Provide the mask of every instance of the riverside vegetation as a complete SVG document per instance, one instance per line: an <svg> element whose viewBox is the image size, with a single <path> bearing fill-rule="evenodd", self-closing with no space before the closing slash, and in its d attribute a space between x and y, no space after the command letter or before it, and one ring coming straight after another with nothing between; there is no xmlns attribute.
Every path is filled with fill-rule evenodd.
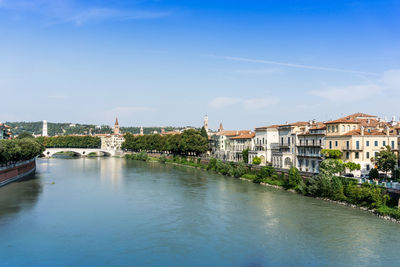
<svg viewBox="0 0 400 267"><path fill-rule="evenodd" d="M42 154L44 150L44 146L32 138L25 138L21 139L0 140L0 165L7 165L12 164L17 162L31 159Z"/></svg>
<svg viewBox="0 0 400 267"><path fill-rule="evenodd" d="M400 220L400 212L393 201L386 192L384 188L377 185L372 185L365 183L359 186L356 179L344 177L337 175L338 171L346 167L339 160L333 159L327 159L322 162L320 166L320 173L308 179L303 179L300 174L297 168L293 167L286 173L278 173L272 166L265 166L258 168L242 163L226 162L213 158L206 163L201 161L201 158L175 155L171 156L162 155L158 158L152 157L143 152L124 156L128 159L147 161L158 161L162 163L171 163L199 168L232 177L246 179L259 184L267 184L277 186L287 190L294 191L306 196L315 197L337 201L355 205L373 210L377 214L383 216L389 216L397 220Z"/></svg>

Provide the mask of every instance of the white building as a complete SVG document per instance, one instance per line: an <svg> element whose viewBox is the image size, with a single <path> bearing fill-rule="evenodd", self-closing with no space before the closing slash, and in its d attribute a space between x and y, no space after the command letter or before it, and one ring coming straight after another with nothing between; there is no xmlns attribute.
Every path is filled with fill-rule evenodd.
<svg viewBox="0 0 400 267"><path fill-rule="evenodd" d="M296 153L297 155L296 145L298 142L298 134L304 133L308 130L309 124L308 122L296 122L290 124L282 125L278 127L279 137L279 143L272 146L272 166L278 168L289 169L292 167L297 167L296 161Z"/></svg>
<svg viewBox="0 0 400 267"><path fill-rule="evenodd" d="M296 158L297 168L301 171L315 173L319 173L319 166L323 159L321 154L321 150L325 148L326 130L325 124L321 123L316 123L311 126L307 132L298 134L298 141L296 145L297 149Z"/></svg>
<svg viewBox="0 0 400 267"><path fill-rule="evenodd" d="M251 150L249 153L249 162L253 161L254 157L259 157L261 160L261 165L266 165L272 162L272 147L277 145L279 141L279 134L278 129L279 125L270 125L272 126L259 127L255 129L255 135L252 141L252 145Z"/></svg>
<svg viewBox="0 0 400 267"><path fill-rule="evenodd" d="M101 134L95 135L100 137L101 139L101 148L107 150L121 150L121 146L122 144L125 140L123 134L120 133L120 129L118 121L118 119L116 119L116 121L114 125L113 133L111 134Z"/></svg>

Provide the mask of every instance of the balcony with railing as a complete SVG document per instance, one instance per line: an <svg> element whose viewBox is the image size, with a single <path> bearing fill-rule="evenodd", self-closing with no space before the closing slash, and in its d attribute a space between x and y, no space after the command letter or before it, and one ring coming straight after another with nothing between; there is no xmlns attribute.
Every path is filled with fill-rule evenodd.
<svg viewBox="0 0 400 267"><path fill-rule="evenodd" d="M343 152L344 151L361 151L363 150L363 146L359 145L360 146L355 145L357 146L350 146L352 145L346 146L348 145L342 147Z"/></svg>
<svg viewBox="0 0 400 267"><path fill-rule="evenodd" d="M297 143L296 146L301 147L315 147L322 148L323 144L322 146L322 143L316 142L314 143L310 142L306 143L302 142L303 143Z"/></svg>
<svg viewBox="0 0 400 267"><path fill-rule="evenodd" d="M271 149L279 149L280 145L279 143L271 143L270 145Z"/></svg>

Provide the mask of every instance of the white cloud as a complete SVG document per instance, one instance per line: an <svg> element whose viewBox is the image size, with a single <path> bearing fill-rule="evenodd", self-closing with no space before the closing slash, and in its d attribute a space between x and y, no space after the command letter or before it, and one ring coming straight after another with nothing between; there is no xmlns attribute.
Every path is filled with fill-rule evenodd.
<svg viewBox="0 0 400 267"><path fill-rule="evenodd" d="M209 107L218 109L219 108L226 108L226 107L234 105L240 102L241 102L241 100L240 98L226 97L217 97L213 99L208 103L208 105Z"/></svg>
<svg viewBox="0 0 400 267"><path fill-rule="evenodd" d="M279 98L275 97L263 98L257 98L245 99L229 97L219 97L212 99L208 104L209 107L217 109L222 109L230 106L237 105L244 107L246 109L251 110L260 108L264 108L275 104L279 102Z"/></svg>
<svg viewBox="0 0 400 267"><path fill-rule="evenodd" d="M304 69L319 70L323 71L340 72L356 74L371 75L372 75L376 76L380 74L374 73L361 71L336 68L325 67L319 66L307 65L284 62L281 62L268 60L256 59L244 58L240 57L222 56L210 55L210 56L227 60L243 62L252 63L275 65L288 67Z"/></svg>
<svg viewBox="0 0 400 267"><path fill-rule="evenodd" d="M111 20L125 20L148 19L152 19L164 17L170 14L167 12L160 12L138 11L125 11L113 9L105 8L91 8L78 13L79 14L73 14L64 20L71 22L79 26L90 21L96 22L94 21Z"/></svg>
<svg viewBox="0 0 400 267"><path fill-rule="evenodd" d="M385 71L381 80L381 81L386 87L390 88L394 88L398 90L400 89L400 69L393 69L395 70L391 70Z"/></svg>
<svg viewBox="0 0 400 267"><path fill-rule="evenodd" d="M349 102L357 100L363 100L379 94L382 92L382 87L372 84L367 84L365 85L355 85L343 87L330 87L325 89L319 90L315 90L308 92L313 95L318 96L327 100L335 102Z"/></svg>
<svg viewBox="0 0 400 267"><path fill-rule="evenodd" d="M32 14L38 15L48 19L52 23L64 23L62 22L72 23L78 26L90 22L96 22L108 20L126 20L149 19L154 19L164 17L171 15L171 12L163 12L154 10L124 9L107 8L103 7L78 5L76 1L63 0L65 1L43 0L0 0L0 8L10 10L19 14L17 15Z"/></svg>
<svg viewBox="0 0 400 267"><path fill-rule="evenodd" d="M351 85L342 87L332 87L324 88L317 90L309 91L309 94L314 95L320 97L329 101L342 103L345 102L357 101L370 99L390 93L393 96L395 92L399 90L400 86L400 70L388 70L383 73L380 78L379 78L374 81L369 81L368 83L362 84Z"/></svg>
<svg viewBox="0 0 400 267"><path fill-rule="evenodd" d="M251 110L256 109L265 108L278 103L279 102L279 98L275 97L270 97L272 98L261 98L247 99L243 101L244 107Z"/></svg>

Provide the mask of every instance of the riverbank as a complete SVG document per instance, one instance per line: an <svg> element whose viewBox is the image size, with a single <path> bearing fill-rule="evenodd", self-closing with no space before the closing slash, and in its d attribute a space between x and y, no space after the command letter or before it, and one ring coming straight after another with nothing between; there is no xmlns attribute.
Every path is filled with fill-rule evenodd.
<svg viewBox="0 0 400 267"><path fill-rule="evenodd" d="M34 174L36 169L36 163L35 158L28 160L19 162L5 167L1 167L0 170L0 187L15 181L25 179Z"/></svg>
<svg viewBox="0 0 400 267"><path fill-rule="evenodd" d="M263 167L256 170L243 164L221 162L215 159L210 159L207 165L202 163L200 159L181 157L168 157L162 156L159 158L150 157L142 155L137 154L133 157L127 158L145 161L157 161L163 163L178 165L212 171L216 173L237 178L262 185L267 186L300 194L306 196L328 201L334 203L360 209L366 211L370 212L378 217L395 222L400 223L400 212L398 208L393 206L386 206L391 204L389 196L385 193L384 189L377 186L365 185L367 184L359 185L352 179L334 177L333 181L322 180L320 176L305 181L301 178L296 168L291 169L288 175L282 173L279 176L272 167Z"/></svg>

